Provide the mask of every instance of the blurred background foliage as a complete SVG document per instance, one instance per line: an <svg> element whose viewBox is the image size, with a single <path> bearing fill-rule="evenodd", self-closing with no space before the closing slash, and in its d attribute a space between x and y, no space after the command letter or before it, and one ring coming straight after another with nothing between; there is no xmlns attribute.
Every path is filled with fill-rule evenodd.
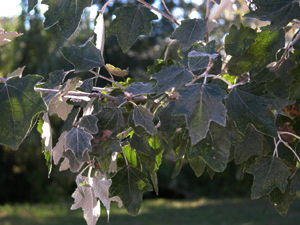
<svg viewBox="0 0 300 225"><path fill-rule="evenodd" d="M39 6L27 15L26 10L26 1L22 0L22 12L18 17L6 18L0 18L0 27L8 31L16 31L24 35L17 38L7 45L2 47L0 51L0 77L4 77L19 67L26 66L24 74L38 74L47 78L50 72L60 69L68 70L73 68L61 55L59 48L66 45L79 45L85 43L87 39L93 36L94 21L91 11L86 10L82 19L80 26L70 40L64 39L56 26L47 31L43 27L43 18ZM71 201L71 194L75 188L75 175L68 171L58 172L58 166L54 166L50 179L47 178L47 169L41 148L40 137L35 128L22 144L18 151L14 151L0 145L0 203L13 202L38 202ZM184 164L181 172L175 179L171 178L175 164L171 157L166 157L158 173L160 193L158 197L173 198L183 198L208 197L213 198L250 196L251 176L246 176L242 181L239 171L240 169L231 162L224 173L215 174L212 181L210 170L198 179L188 164ZM148 66L153 65L155 59L159 58L164 49L170 41L168 38L174 29L173 24L163 18L153 23L152 37L140 37L128 53L123 54L114 36L106 38L104 56L106 62L123 69L128 68L130 72L129 76L137 79L146 80L150 78L146 73ZM240 25L241 20L248 25L255 26L254 22L244 20L241 16L247 9L244 1L234 1L223 0L221 6L211 3L211 18L216 20L211 25L211 40L216 39L216 48L222 48L222 43L225 36L232 24ZM203 18L205 14L205 2L188 0L165 0L166 4L178 20L197 17ZM114 10L122 5L124 1L116 1L106 9L105 17L106 27L112 20L112 15ZM58 117L52 116L51 121L53 127L54 143L56 143L62 124ZM167 58L179 59L175 46L171 45ZM160 1L148 0L148 2L165 11ZM105 0L94 0L94 6L101 8ZM91 74L80 74L82 79L87 79ZM149 194L145 197L154 197L154 194Z"/></svg>

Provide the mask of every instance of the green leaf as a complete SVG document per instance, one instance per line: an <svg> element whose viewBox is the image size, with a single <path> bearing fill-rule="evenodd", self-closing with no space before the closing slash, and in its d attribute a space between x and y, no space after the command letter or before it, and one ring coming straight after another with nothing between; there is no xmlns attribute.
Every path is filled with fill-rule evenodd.
<svg viewBox="0 0 300 225"><path fill-rule="evenodd" d="M78 47L74 46L60 48L63 55L70 63L74 65L75 69L75 72L81 72L88 71L92 69L97 67L101 67L104 65L104 61L101 54L101 51L95 47L93 43L90 40L83 45Z"/></svg>
<svg viewBox="0 0 300 225"><path fill-rule="evenodd" d="M160 130L163 136L166 140L170 140L178 128L184 128L186 127L186 123L185 116L181 115L173 115L174 107L175 107L175 103L174 101L170 101L168 105L159 112L158 116L160 120L161 124Z"/></svg>
<svg viewBox="0 0 300 225"><path fill-rule="evenodd" d="M114 13L116 17L112 22L107 31L107 36L116 35L120 46L123 52L127 52L137 39L141 35L150 35L151 29L151 21L159 18L147 8L143 6L139 5L127 5L129 6L124 6L116 10Z"/></svg>
<svg viewBox="0 0 300 225"><path fill-rule="evenodd" d="M79 162L82 162L83 160L83 156L86 151L92 151L91 140L93 137L92 135L84 131L83 129L74 127L68 132L65 138L66 140L66 150L71 150L74 154L76 158Z"/></svg>
<svg viewBox="0 0 300 225"><path fill-rule="evenodd" d="M28 0L28 7L27 11L28 13L35 8L38 2L38 0Z"/></svg>
<svg viewBox="0 0 300 225"><path fill-rule="evenodd" d="M153 88L153 83L151 82L146 83L140 82L135 82L131 84L130 84L128 88L126 88L126 92L130 93L134 95L153 94L155 93L155 92Z"/></svg>
<svg viewBox="0 0 300 225"><path fill-rule="evenodd" d="M254 42L243 54L238 57L232 57L228 63L228 73L231 75L240 75L245 72L250 71L254 73L258 72L270 63L275 60L275 56L277 52L280 48L284 47L285 41L285 33L282 29L271 32L266 26L258 35Z"/></svg>
<svg viewBox="0 0 300 225"><path fill-rule="evenodd" d="M56 24L59 26L62 31L64 37L66 38L70 38L77 28L80 22L81 18L83 12L86 7L90 7L92 3L92 0L75 0L77 1L69 0L43 0L43 4L47 4L49 7L48 11L44 14L46 19L45 20L44 25L45 29L47 29L55 25Z"/></svg>
<svg viewBox="0 0 300 225"><path fill-rule="evenodd" d="M263 152L263 134L259 132L258 132L251 126L249 126L246 131L243 141L235 144L235 162L236 164L240 164L246 161L253 156L258 156L262 154Z"/></svg>
<svg viewBox="0 0 300 225"><path fill-rule="evenodd" d="M109 190L111 196L119 196L128 212L132 215L136 215L141 207L142 197L144 192L148 191L152 191L152 187L150 183L147 178L147 175L138 169L131 166L124 166L112 179L112 184Z"/></svg>
<svg viewBox="0 0 300 225"><path fill-rule="evenodd" d="M147 108L143 108L145 107L138 105L140 106L136 106L133 110L133 120L135 124L135 126L140 126L144 128L150 135L154 135L155 131L155 127L153 121L153 115Z"/></svg>
<svg viewBox="0 0 300 225"><path fill-rule="evenodd" d="M292 178L291 187L290 194L294 194L299 191L300 191L300 169L297 169L295 174L294 174Z"/></svg>
<svg viewBox="0 0 300 225"><path fill-rule="evenodd" d="M240 29L238 29L236 25L232 25L230 28L229 33L226 37L225 40L225 48L226 54L233 55L231 56L237 57L241 56L255 41L257 34L255 30L241 24Z"/></svg>
<svg viewBox="0 0 300 225"><path fill-rule="evenodd" d="M203 69L206 69L208 66L211 58L212 61L217 58L218 54L211 54L200 52L194 51L190 51L188 55L188 64L189 68L191 71L195 71Z"/></svg>
<svg viewBox="0 0 300 225"><path fill-rule="evenodd" d="M228 136L226 128L221 126L216 123L211 123L209 131L207 137L194 146L188 149L187 154L188 152L188 158L191 159L195 157L200 157L210 168L216 172L222 172L225 170L230 155L230 151L231 143L229 135Z"/></svg>
<svg viewBox="0 0 300 225"><path fill-rule="evenodd" d="M95 116L91 115L87 115L82 117L79 123L79 126L83 128L88 132L92 134L96 134L98 132L97 121L98 123L98 118Z"/></svg>
<svg viewBox="0 0 300 225"><path fill-rule="evenodd" d="M282 216L286 216L290 207L290 206L296 198L296 196L295 194L291 195L289 192L289 188L286 188L286 191L283 193L277 188L273 190L270 195L270 200L272 204L275 208L278 213Z"/></svg>
<svg viewBox="0 0 300 225"><path fill-rule="evenodd" d="M140 168L140 163L137 156L137 152L132 148L131 147L130 145L125 145L127 146L123 146L123 151L128 163L129 164L134 167L136 168Z"/></svg>
<svg viewBox="0 0 300 225"><path fill-rule="evenodd" d="M245 17L256 18L263 21L271 21L271 29L273 30L278 29L285 26L294 19L296 19L300 20L300 11L299 2L294 0L274 0L270 1L264 0L252 0L248 6L250 10L249 14L244 15Z"/></svg>
<svg viewBox="0 0 300 225"><path fill-rule="evenodd" d="M193 158L188 160L189 164L193 170L196 176L199 177L204 173L206 166L205 161L200 157L195 157Z"/></svg>
<svg viewBox="0 0 300 225"><path fill-rule="evenodd" d="M115 152L122 152L122 149L118 140L109 139L104 141L103 141L98 144L94 144L93 146L92 155L95 155L99 161L103 172L108 172L112 161L112 154Z"/></svg>
<svg viewBox="0 0 300 225"><path fill-rule="evenodd" d="M270 106L275 102L273 100L257 93L255 93L256 90L265 89L265 87L259 84L251 83L245 85L233 88L230 93L226 100L226 106L228 113L229 119L234 121L237 127L241 133L245 134L247 126L252 123L256 129L268 135L276 137L277 135L277 129L275 125L275 119L273 114L270 109Z"/></svg>
<svg viewBox="0 0 300 225"><path fill-rule="evenodd" d="M210 122L213 121L221 125L226 126L226 111L225 107L222 102L222 101L225 96L225 92L217 86L212 84L194 84L180 91L179 92L180 97L175 103L175 107L174 114L183 114L185 115L191 139L192 145L196 144L204 138L205 138L208 131Z"/></svg>
<svg viewBox="0 0 300 225"><path fill-rule="evenodd" d="M290 73L292 77L292 81L290 89L289 96L292 99L296 99L300 98L300 63L298 63L296 68L292 69L289 73Z"/></svg>
<svg viewBox="0 0 300 225"><path fill-rule="evenodd" d="M137 151L138 153L143 154L149 156L151 153L152 149L150 145L148 143L148 137L146 136L141 136L141 137L135 134L133 134L130 143L131 147Z"/></svg>
<svg viewBox="0 0 300 225"><path fill-rule="evenodd" d="M170 38L178 40L180 42L181 46L184 51L188 49L196 42L204 39L205 36L207 31L206 20L202 19L187 19L182 21L180 26L176 28L176 29L172 34Z"/></svg>
<svg viewBox="0 0 300 225"><path fill-rule="evenodd" d="M193 78L191 74L187 69L175 66L171 66L167 67L163 67L163 68L160 72L156 73L151 78L157 80L156 86L155 87L155 91L159 94L163 93L168 90L172 88L180 89L180 88L184 87L186 83L190 82Z"/></svg>
<svg viewBox="0 0 300 225"><path fill-rule="evenodd" d="M35 121L34 116L39 113L46 110L46 106L41 98L39 93L34 91L34 87L36 83L42 80L42 77L37 75L28 75L22 78L14 77L9 79L4 83L0 83L0 113L2 117L0 121L0 143L9 147L15 150L17 150L19 146L25 138L29 133L32 126Z"/></svg>
<svg viewBox="0 0 300 225"><path fill-rule="evenodd" d="M251 191L251 199L257 199L263 196L271 193L275 188L279 188L282 193L284 193L286 189L288 182L288 178L291 174L289 169L283 161L279 158L271 156L267 156L263 157L258 157L255 164L250 167L246 172L253 174L254 178L253 185Z"/></svg>
<svg viewBox="0 0 300 225"><path fill-rule="evenodd" d="M124 126L124 117L123 117L121 109L112 107L113 108L105 108L103 109L95 115L98 119L98 127L100 131L107 130L109 130L113 132L119 132Z"/></svg>

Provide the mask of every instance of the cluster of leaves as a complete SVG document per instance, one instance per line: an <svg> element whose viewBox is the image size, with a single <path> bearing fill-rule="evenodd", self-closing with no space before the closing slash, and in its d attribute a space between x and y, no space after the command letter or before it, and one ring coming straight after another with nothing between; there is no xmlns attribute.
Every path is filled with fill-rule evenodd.
<svg viewBox="0 0 300 225"><path fill-rule="evenodd" d="M285 47L286 25L293 25L299 20L300 10L299 3L294 1L276 1L254 0L249 5L250 12L245 16L270 21L271 25L255 29L242 25L238 26L232 25L225 39L225 54L215 51L215 41L207 42L207 19L188 19L181 21L170 37L180 43L180 61L159 59L148 71L148 82L133 81L129 79L125 82L115 82L114 76L126 76L129 72L104 63L103 50L105 40L103 14L107 4L104 5L97 20L97 42L95 47L91 39L81 46L70 46L61 48L61 52L68 61L74 65L74 71L56 71L49 74L49 79L41 83L42 79L37 75L28 75L22 78L19 71L0 81L0 113L4 117L0 122L0 143L16 150L27 135L37 120L43 143L45 156L50 174L53 163L60 166L60 170L69 169L73 172L79 172L76 181L78 186L73 195L75 202L71 209L83 208L85 220L90 225L95 224L100 214L100 200L109 212L111 201L116 201L132 215L137 214L141 205L143 193L154 190L158 194L157 172L162 161L164 151L172 151L176 162L173 176L179 174L183 162L189 163L198 178L206 171L212 176L216 173L223 172L231 160L241 166L243 173L249 173L254 175L251 198L256 199L266 195L270 195L270 200L280 215L286 215L289 208L300 188L299 149L300 151L299 106L300 92L299 88L300 64L299 31L295 33L290 43ZM124 5L115 11L115 17L106 32L107 36L116 35L120 46L125 54L140 35L149 35L151 31L151 22L159 18L150 10L162 12L145 2L140 0L140 4ZM66 38L70 37L78 26L83 10L92 5L92 0L62 1L45 0L49 8L45 15L45 28L58 24ZM58 142L53 147L49 115L56 114L65 122ZM94 78L81 81L77 78L68 78L68 73L88 72L93 74ZM94 79L105 79L112 84L105 87L94 87ZM101 67L110 73L110 78L100 75ZM161 13L172 21L178 23L170 14ZM30 9L34 7L37 1L29 1ZM5 38L6 33L1 32L0 40ZM89 167L87 176L81 175Z"/></svg>

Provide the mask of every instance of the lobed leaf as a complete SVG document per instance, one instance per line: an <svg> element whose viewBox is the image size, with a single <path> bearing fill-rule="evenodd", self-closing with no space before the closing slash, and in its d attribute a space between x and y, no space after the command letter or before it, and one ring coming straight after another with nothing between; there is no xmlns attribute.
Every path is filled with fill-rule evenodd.
<svg viewBox="0 0 300 225"><path fill-rule="evenodd" d="M144 128L150 135L154 135L155 133L155 127L153 121L153 115L148 109L143 107L144 106L136 106L133 110L133 119L135 126L140 126Z"/></svg>
<svg viewBox="0 0 300 225"><path fill-rule="evenodd" d="M196 42L204 39L205 36L207 31L206 20L202 19L187 19L182 21L180 26L176 28L176 29L172 34L170 38L178 40L180 42L181 46L184 51L188 49Z"/></svg>
<svg viewBox="0 0 300 225"><path fill-rule="evenodd" d="M288 178L291 174L291 173L285 163L279 158L271 156L267 156L263 157L258 157L255 164L250 167L246 172L253 174L254 178L253 185L251 191L251 199L257 199L263 196L271 193L275 188L279 188L282 193L286 192L286 187L288 183Z"/></svg>
<svg viewBox="0 0 300 225"><path fill-rule="evenodd" d="M109 189L110 193L110 196L119 196L128 212L133 215L137 214L141 206L142 198L144 192L148 191L152 191L152 187L150 183L147 178L147 175L138 169L129 165L125 166L120 170L117 173L112 179L112 184Z"/></svg>
<svg viewBox="0 0 300 225"><path fill-rule="evenodd" d="M120 8L115 11L116 18L112 22L109 27L107 31L107 36L116 35L120 46L123 52L127 52L137 39L141 35L150 35L151 29L151 21L159 18L147 8L143 6L139 5L128 5Z"/></svg>
<svg viewBox="0 0 300 225"><path fill-rule="evenodd" d="M178 92L180 96L178 100L175 103L175 108L173 113L176 115L179 114L184 114L186 118L192 145L196 144L200 141L205 138L209 128L210 122L213 121L223 126L227 125L226 124L226 111L225 107L222 102L222 101L225 96L225 92L216 85L212 84L194 84Z"/></svg>
<svg viewBox="0 0 300 225"><path fill-rule="evenodd" d="M59 26L62 31L64 37L66 38L70 38L77 28L81 20L81 17L83 12L86 7L90 7L92 3L92 0L58 0L60 1L54 0L43 0L43 3L48 5L49 7L48 11L46 11L44 15L45 17L44 27L47 29L55 25L56 24Z"/></svg>

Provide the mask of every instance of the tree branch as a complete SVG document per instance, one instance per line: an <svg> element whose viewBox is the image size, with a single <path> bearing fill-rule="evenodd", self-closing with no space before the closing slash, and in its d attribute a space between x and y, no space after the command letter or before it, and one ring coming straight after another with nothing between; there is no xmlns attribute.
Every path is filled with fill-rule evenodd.
<svg viewBox="0 0 300 225"><path fill-rule="evenodd" d="M98 77L108 81L114 84L122 90L125 90L125 87L124 87L117 82L112 79L106 77L102 75L101 75L98 73L92 70L88 71L94 74L94 75Z"/></svg>
<svg viewBox="0 0 300 225"><path fill-rule="evenodd" d="M163 12L157 8L148 3L143 0L136 0L139 2L144 5L144 6L157 12L172 22L179 26L180 24L180 23L176 21L173 17Z"/></svg>

